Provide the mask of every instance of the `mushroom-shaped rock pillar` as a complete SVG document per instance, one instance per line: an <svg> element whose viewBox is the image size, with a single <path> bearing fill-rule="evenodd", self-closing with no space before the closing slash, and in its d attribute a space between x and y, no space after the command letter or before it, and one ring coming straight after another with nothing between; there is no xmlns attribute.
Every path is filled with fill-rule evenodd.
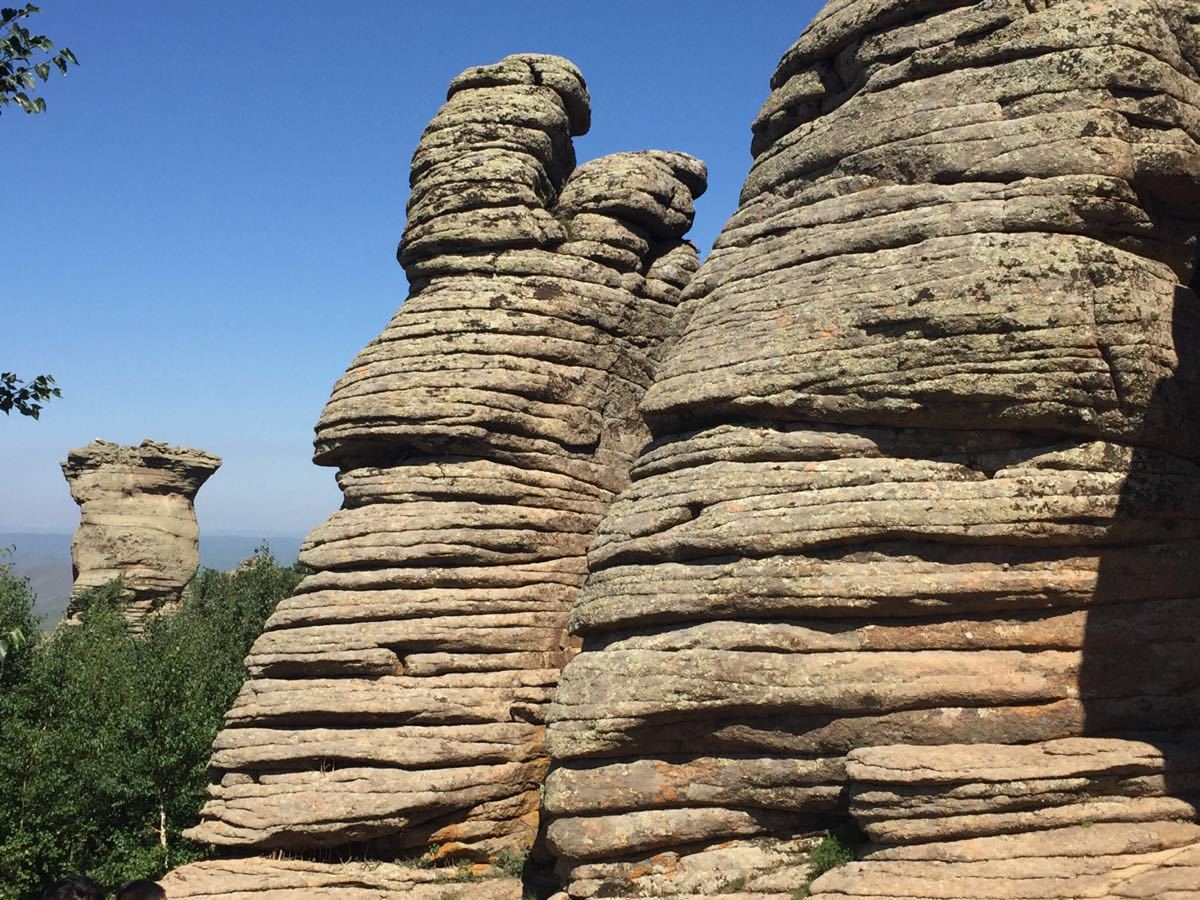
<svg viewBox="0 0 1200 900"><path fill-rule="evenodd" d="M80 505L81 521L72 541L72 557L74 572L73 601L86 591L119 578L128 597L122 611L136 630L142 627L147 616L176 604L199 566L199 529L193 501L200 488L222 463L219 457L201 451L148 440L137 446L124 446L98 439L91 444L71 451L61 465L74 500ZM73 602L69 615L78 611Z"/></svg>

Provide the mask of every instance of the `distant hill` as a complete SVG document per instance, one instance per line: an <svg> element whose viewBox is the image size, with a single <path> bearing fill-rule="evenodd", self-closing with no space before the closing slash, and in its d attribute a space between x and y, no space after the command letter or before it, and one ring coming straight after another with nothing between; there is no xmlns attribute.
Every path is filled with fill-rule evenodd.
<svg viewBox="0 0 1200 900"><path fill-rule="evenodd" d="M0 547L12 552L4 554L4 561L11 561L16 576L28 578L37 598L34 610L46 626L51 626L61 618L66 610L72 579L70 551L71 534L0 532ZM277 559L285 565L296 560L302 538L294 536L279 536L261 537L243 534L202 534L200 540L201 566L224 570L231 569L254 552L255 548L265 541Z"/></svg>

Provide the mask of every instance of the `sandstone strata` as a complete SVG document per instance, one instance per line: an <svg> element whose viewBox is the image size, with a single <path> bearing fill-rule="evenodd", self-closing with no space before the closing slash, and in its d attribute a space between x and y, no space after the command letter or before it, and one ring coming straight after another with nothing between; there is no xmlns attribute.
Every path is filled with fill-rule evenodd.
<svg viewBox="0 0 1200 900"><path fill-rule="evenodd" d="M196 493L221 464L220 458L204 452L148 440L137 446L123 446L98 439L87 446L71 451L62 465L72 496L81 508L81 522L71 543L74 574L73 596L120 578L129 598L124 614L138 628L149 614L178 601L183 590L199 566L199 530L194 507Z"/></svg>
<svg viewBox="0 0 1200 900"><path fill-rule="evenodd" d="M858 897L1167 896L1196 871L1194 742L1179 731L1195 722L1200 675L1194 627L1200 572L1198 301L1192 290L1200 215L1200 22L1184 0L832 0L782 60L754 129L754 162L737 210L680 303L686 325L642 403L654 436L591 546L589 580L571 620L584 649L565 669L550 715L549 838L572 897L644 894L628 871L735 841L781 846L856 816L871 838L900 845L817 881L817 893ZM747 863L731 872L741 886L765 870Z"/></svg>
<svg viewBox="0 0 1200 900"><path fill-rule="evenodd" d="M198 863L169 873L161 882L168 897L215 898L222 900L383 900L399 896L425 900L521 900L522 882L517 878L486 870L442 870L387 863L358 861L333 864L300 859L260 858L244 860L216 860ZM454 880L470 877L472 881Z"/></svg>
<svg viewBox="0 0 1200 900"><path fill-rule="evenodd" d="M398 252L413 291L385 330L363 350L337 384L316 428L316 460L338 468L345 505L308 537L299 560L316 570L278 609L247 659L250 677L214 745L210 799L192 836L246 859L177 874L173 896L204 896L198 885L271 866L262 856L278 850L314 858L395 859L437 847L432 864L526 853L538 832L538 794L547 769L544 711L575 642L566 633L566 618L584 580L586 548L648 434L636 409L671 326L680 291L697 267L696 250L683 239L706 181L704 166L685 154L653 151L612 155L576 167L572 139L589 129L589 100L583 78L572 64L558 57L523 55L468 70L452 81L447 102L427 128L413 157L408 221ZM490 881L453 890L496 894ZM279 875L295 893L296 877Z"/></svg>

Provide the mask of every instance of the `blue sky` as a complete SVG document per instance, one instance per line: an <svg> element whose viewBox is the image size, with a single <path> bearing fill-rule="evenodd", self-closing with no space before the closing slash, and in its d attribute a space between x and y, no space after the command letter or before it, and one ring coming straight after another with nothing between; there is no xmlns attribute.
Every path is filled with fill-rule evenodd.
<svg viewBox="0 0 1200 900"><path fill-rule="evenodd" d="M0 416L0 530L72 530L79 518L57 465L69 449L99 437L129 443L149 437L218 452L226 463L201 492L197 504L203 530L304 534L341 502L331 471L311 464L312 427L333 383L358 349L380 330L405 296L406 281L393 253L403 227L409 156L452 77L466 67L525 50L563 54L582 67L593 98L593 129L575 143L580 162L612 152L653 147L684 150L706 159L711 179L692 236L704 253L733 209L749 164L749 124L766 95L773 66L820 6L819 0L571 3L254 0L43 0L33 29L74 50L82 65L44 89L49 111L35 118L8 106L0 116L0 143L6 154L2 369L28 376L49 371L65 393L46 407L41 422Z"/></svg>

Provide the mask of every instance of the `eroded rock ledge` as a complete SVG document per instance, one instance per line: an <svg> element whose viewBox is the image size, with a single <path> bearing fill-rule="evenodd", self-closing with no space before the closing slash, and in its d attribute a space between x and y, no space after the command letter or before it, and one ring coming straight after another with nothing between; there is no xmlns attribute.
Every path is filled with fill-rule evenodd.
<svg viewBox="0 0 1200 900"><path fill-rule="evenodd" d="M199 566L198 529L193 500L201 487L222 463L219 457L200 451L145 439L139 446L124 446L99 439L88 445L71 451L61 466L72 496L81 508L81 522L71 542L74 574L73 598L87 590L120 578L129 597L124 613L134 627L139 629L148 615L176 603Z"/></svg>
<svg viewBox="0 0 1200 900"><path fill-rule="evenodd" d="M586 548L648 434L636 410L672 325L679 294L697 268L696 250L683 239L705 186L705 166L685 154L657 151L616 154L576 167L572 139L589 128L589 100L582 76L569 61L551 56L522 55L468 70L452 81L447 102L427 128L413 157L408 221L398 252L413 291L385 330L363 350L338 382L316 428L316 459L338 468L344 506L309 536L299 559L316 570L276 612L246 661L251 675L214 746L211 797L191 837L221 845L236 860L174 876L172 896L200 896L226 873L259 871L275 850L315 858L400 859L434 846L434 864L527 853L538 834L539 790L547 770L544 713L564 664L578 644L566 634L567 615L584 581Z"/></svg>
<svg viewBox="0 0 1200 900"><path fill-rule="evenodd" d="M814 896L945 898L1109 896L1192 896L1164 887L1196 876L1194 740L1180 731L1196 721L1200 666L1193 621L1200 606L1200 502L1196 234L1200 227L1200 31L1193 4L1175 0L832 0L782 61L754 130L755 161L737 210L680 303L685 326L642 403L656 440L635 463L631 484L607 513L589 556L589 580L571 620L584 649L565 669L549 718L548 838L572 897L668 895L676 890L640 876L662 861L745 840L781 847L853 820L885 848L815 883ZM771 869L747 861L723 872L740 890ZM902 773L938 763L953 771L914 788ZM1047 758L1068 748L1080 767L1040 775ZM1005 867L1018 858L1042 881L1006 881ZM702 894L728 893L713 875Z"/></svg>

